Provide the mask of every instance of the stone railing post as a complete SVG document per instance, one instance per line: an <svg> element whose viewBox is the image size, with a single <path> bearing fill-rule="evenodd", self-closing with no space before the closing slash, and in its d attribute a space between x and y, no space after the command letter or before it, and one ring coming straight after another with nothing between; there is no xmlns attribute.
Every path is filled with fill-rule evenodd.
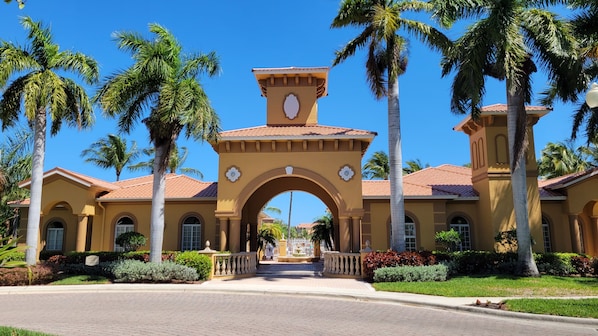
<svg viewBox="0 0 598 336"><path fill-rule="evenodd" d="M210 280L214 277L215 267L215 260L214 255L218 253L218 251L210 249L210 242L208 239L205 244L205 248L197 252L204 255L207 255L211 260L211 268L209 277L210 278L206 280Z"/></svg>

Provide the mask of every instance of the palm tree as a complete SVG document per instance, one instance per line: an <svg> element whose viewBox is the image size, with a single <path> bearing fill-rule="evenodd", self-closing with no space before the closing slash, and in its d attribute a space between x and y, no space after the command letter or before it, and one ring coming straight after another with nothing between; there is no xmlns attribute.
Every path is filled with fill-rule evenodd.
<svg viewBox="0 0 598 336"><path fill-rule="evenodd" d="M54 43L50 30L43 27L40 22L35 22L28 17L23 17L20 22L28 32L29 46L24 47L5 41L0 44L0 87L4 87L4 92L0 101L0 117L3 129L12 125L18 119L22 106L26 117L33 126L34 140L34 149L32 162L31 195L28 218L26 243L28 247L26 254L26 261L28 265L36 264L40 217L46 135L47 112L50 113L52 135L57 134L63 123L83 128L90 126L93 122L93 109L84 88L71 79L63 76L64 72L71 72L77 75L87 84L94 84L99 76L98 64L91 58L83 54L69 51L60 51L58 44ZM13 82L7 83L14 74Z"/></svg>
<svg viewBox="0 0 598 336"><path fill-rule="evenodd" d="M574 32L580 44L580 57L584 64L583 71L579 77L581 86L578 93L584 93L587 89L588 83L598 77L598 1L594 0L571 0L571 7L578 10L572 21ZM591 108L583 101L574 114L573 128L571 138L576 139L579 130L585 123L585 133L588 144L598 139L598 108Z"/></svg>
<svg viewBox="0 0 598 336"><path fill-rule="evenodd" d="M149 25L149 30L156 36L153 40L145 39L136 33L124 32L114 33L120 50L130 52L135 62L132 66L107 78L97 93L96 100L110 117L119 117L118 127L127 134L140 118L147 128L155 150L155 157L153 161L153 190L151 211L150 250L150 262L161 263L164 227L165 177L173 147L180 133L184 130L186 137L192 137L197 140L216 140L219 130L219 120L197 78L201 72L213 76L219 72L219 64L215 53L186 55L182 54L182 47L170 31L155 23ZM150 113L142 119L143 112Z"/></svg>
<svg viewBox="0 0 598 336"><path fill-rule="evenodd" d="M171 150L167 171L170 173L175 173L179 171L184 174L193 175L197 176L201 179L203 179L203 174L197 169L185 167L181 167L184 163L188 155L188 151L186 147L180 147L183 153L179 152L179 147L174 143ZM154 158L155 148L147 148L142 150L143 154L151 157L150 160L131 165L128 168L133 171L146 170L153 174L154 162Z"/></svg>
<svg viewBox="0 0 598 336"><path fill-rule="evenodd" d="M24 8L25 4L25 0L16 0L17 3L19 8L20 9ZM12 0L4 0L5 4L6 2L7 4L12 2Z"/></svg>
<svg viewBox="0 0 598 336"><path fill-rule="evenodd" d="M404 163L408 166L403 168L403 174L410 174L423 169L426 168L430 167L430 165L426 163L425 165L421 163L420 159L415 159L417 160L409 160Z"/></svg>
<svg viewBox="0 0 598 336"><path fill-rule="evenodd" d="M569 142L548 143L542 151L541 153L541 157L538 161L539 176L546 178L552 178L578 172L582 172L594 166L589 160L592 150L590 147L580 146L574 149L572 142L568 141Z"/></svg>
<svg viewBox="0 0 598 336"><path fill-rule="evenodd" d="M405 54L407 46L405 38L397 34L400 29L405 30L434 48L443 48L448 47L449 41L442 33L429 25L402 17L403 13L408 11L419 12L432 10L430 4L418 0L408 1L382 0L342 0L338 14L332 21L331 28L358 27L363 29L359 35L345 45L342 49L337 51L333 66L337 65L355 54L358 49L367 48L366 72L368 82L377 99L387 97L388 103L389 170L391 198L390 203L392 228L391 237L391 248L397 251L404 251L406 247L405 242L404 202L402 172L402 159L400 121L399 88L398 77L405 71L407 62Z"/></svg>
<svg viewBox="0 0 598 336"><path fill-rule="evenodd" d="M451 110L456 113L471 113L474 118L479 116L487 76L506 81L507 121L511 176L518 243L518 271L521 275L540 276L532 255L527 203L526 172L525 154L527 150L527 117L525 106L531 99L531 74L537 70L536 62L544 67L549 76L556 84L559 94L568 91L567 85L578 76L576 58L576 43L567 24L558 19L556 15L543 7L543 2L528 0L524 1L466 0L439 0L434 2L436 9L435 16L447 24L461 18L480 19L470 26L443 58L443 77L456 70L452 86Z"/></svg>
<svg viewBox="0 0 598 336"><path fill-rule="evenodd" d="M126 166L128 162L135 159L139 154L134 141L130 150L128 149L126 140L115 134L109 134L106 138L102 138L92 144L89 148L82 151L81 156L86 157L85 162L92 163L99 167L106 169L114 168L116 175L116 181L119 181L122 170Z"/></svg>
<svg viewBox="0 0 598 336"><path fill-rule="evenodd" d="M388 180L390 167L389 166L388 158L387 154L383 151L376 151L370 158L362 167L363 173L364 178L369 179L377 179Z"/></svg>
<svg viewBox="0 0 598 336"><path fill-rule="evenodd" d="M316 225L312 226L311 241L315 243L319 243L323 240L326 247L329 251L333 250L334 246L333 242L332 237L334 230L333 223L333 219L332 215L330 211L326 211L326 214L315 220Z"/></svg>

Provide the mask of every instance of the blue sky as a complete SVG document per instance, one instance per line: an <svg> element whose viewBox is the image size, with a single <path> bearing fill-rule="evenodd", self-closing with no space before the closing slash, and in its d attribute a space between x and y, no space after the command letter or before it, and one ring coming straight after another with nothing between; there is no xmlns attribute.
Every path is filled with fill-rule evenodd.
<svg viewBox="0 0 598 336"><path fill-rule="evenodd" d="M352 29L330 29L330 25L339 8L339 0L314 0L198 1L187 0L171 1L141 0L125 1L45 1L29 0L21 11L13 4L0 6L0 39L26 44L26 35L17 18L24 15L50 26L55 40L63 50L79 51L96 58L103 77L130 66L130 55L118 50L112 36L114 31L135 31L149 38L148 23L158 23L169 29L178 39L186 52L216 52L221 61L222 73L214 78L204 77L200 80L220 118L222 129L227 130L263 125L266 119L266 100L261 96L251 68L302 66L330 66L335 52L359 32ZM449 109L451 77L441 78L439 53L430 50L415 39L411 39L408 70L400 79L400 106L404 161L419 159L422 163L434 166L446 163L461 165L470 162L467 136L451 129L465 117L452 114ZM376 151L387 150L387 100L376 101L365 81L364 51L331 70L329 74L328 96L319 100L319 124L355 128L378 132L377 136L364 156L364 162ZM101 109L96 108L96 122L93 129L80 131L64 127L58 135L47 139L45 171L57 166L110 181L115 181L115 173L84 162L79 153L100 138L117 131L115 120L103 118ZM548 142L564 141L570 135L574 105L555 104L554 109L535 126L535 143L537 155ZM179 145L188 147L189 156L184 166L201 170L205 181L217 181L218 157L209 144L180 139ZM292 225L309 222L323 214L326 207L316 198L301 191L293 195ZM488 83L484 105L506 102L504 83ZM145 126L139 125L125 138L143 148L151 146ZM287 192L273 199L269 205L280 208L284 213L273 216L287 221L289 196ZM546 84L543 76L539 73L534 79L535 104ZM124 171L120 179L139 176L144 173ZM455 39L459 33L456 29L446 33ZM425 15L412 16L417 20L426 20Z"/></svg>

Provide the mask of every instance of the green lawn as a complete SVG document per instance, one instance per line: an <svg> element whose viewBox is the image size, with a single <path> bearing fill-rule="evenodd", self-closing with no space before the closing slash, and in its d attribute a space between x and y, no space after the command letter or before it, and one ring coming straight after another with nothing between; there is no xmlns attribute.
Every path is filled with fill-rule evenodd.
<svg viewBox="0 0 598 336"><path fill-rule="evenodd" d="M0 335L21 336L51 336L53 335L49 334L38 332L21 329L17 328L2 326L0 326Z"/></svg>
<svg viewBox="0 0 598 336"><path fill-rule="evenodd" d="M57 281L52 282L51 285L75 285L102 284L106 284L110 283L110 280L102 276L82 275L72 275L74 276L69 276Z"/></svg>
<svg viewBox="0 0 598 336"><path fill-rule="evenodd" d="M459 276L443 282L406 282L374 283L373 287L377 290L382 291L401 292L442 296L453 297L548 297L571 296L598 296L598 278L544 276L537 278L518 277L498 275L490 276Z"/></svg>
<svg viewBox="0 0 598 336"><path fill-rule="evenodd" d="M510 311L575 317L598 318L598 298L584 299L542 299L542 297L589 296L598 296L598 278L543 276L539 278L534 278L494 275L492 276L459 276L443 282L402 282L374 283L373 287L379 291L389 291L452 297L523 297L519 299L510 299L505 301L506 309Z"/></svg>

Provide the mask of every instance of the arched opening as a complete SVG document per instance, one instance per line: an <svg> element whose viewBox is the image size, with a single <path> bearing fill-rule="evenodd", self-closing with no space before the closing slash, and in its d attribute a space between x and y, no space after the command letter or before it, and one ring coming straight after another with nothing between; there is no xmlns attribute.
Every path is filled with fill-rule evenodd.
<svg viewBox="0 0 598 336"><path fill-rule="evenodd" d="M241 239L240 246L244 246L248 245L251 251L257 251L257 237L258 227L261 223L258 221L263 217L262 213L265 206L271 204L281 209L281 222L288 227L289 221L290 192L293 192L293 204L291 208L291 227L295 227L300 224L299 221L307 221L311 222L321 215L325 215L325 209L329 209L333 215L334 221L334 245L339 247L338 218L339 209L337 205L329 194L322 188L314 182L298 177L281 177L269 181L257 188L247 200L243 206L242 211L242 220L241 222L242 230L247 230L246 234L242 234L240 238Z"/></svg>
<svg viewBox="0 0 598 336"><path fill-rule="evenodd" d="M117 221L115 226L114 243L114 251L119 252L125 251L123 250L125 249L116 243L116 239L120 234L128 232L134 231L134 222L132 218L127 216L121 216Z"/></svg>

